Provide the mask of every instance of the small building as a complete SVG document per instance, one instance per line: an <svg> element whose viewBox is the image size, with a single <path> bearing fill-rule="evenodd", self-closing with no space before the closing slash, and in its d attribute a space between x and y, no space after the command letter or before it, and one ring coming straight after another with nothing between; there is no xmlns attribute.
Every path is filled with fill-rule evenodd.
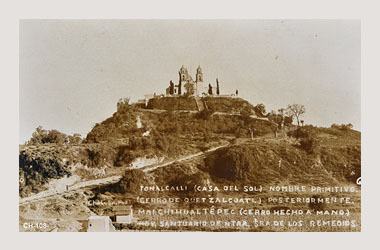
<svg viewBox="0 0 380 250"><path fill-rule="evenodd" d="M131 205L121 205L119 206L114 206L112 207L113 217L113 221L117 223L124 224L131 224L133 220L133 210Z"/></svg>
<svg viewBox="0 0 380 250"><path fill-rule="evenodd" d="M91 216L88 221L88 227L87 232L114 232L116 231L109 216Z"/></svg>

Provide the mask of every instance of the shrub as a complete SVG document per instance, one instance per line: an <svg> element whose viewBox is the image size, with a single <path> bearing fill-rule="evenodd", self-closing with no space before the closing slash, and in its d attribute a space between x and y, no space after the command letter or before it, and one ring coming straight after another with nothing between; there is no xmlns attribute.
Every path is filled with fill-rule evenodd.
<svg viewBox="0 0 380 250"><path fill-rule="evenodd" d="M115 158L114 164L117 166L120 166L128 164L134 160L136 158L140 156L137 152L131 151L128 146L119 146L118 148L118 152Z"/></svg>
<svg viewBox="0 0 380 250"><path fill-rule="evenodd" d="M125 192L139 192L139 188L141 184L148 185L153 182L148 179L146 175L142 170L138 169L135 169L131 170L126 170L123 177L122 178L119 183L121 189Z"/></svg>
<svg viewBox="0 0 380 250"><path fill-rule="evenodd" d="M161 150L165 152L167 152L169 146L168 143L167 139L164 137L162 138L158 138L156 141L156 147Z"/></svg>
<svg viewBox="0 0 380 250"><path fill-rule="evenodd" d="M94 150L88 149L86 149L87 155L88 153L88 158L91 166L98 166L101 160L101 157L99 152Z"/></svg>
<svg viewBox="0 0 380 250"><path fill-rule="evenodd" d="M298 128L295 130L289 131L287 134L288 136L293 137L297 139L306 138L308 135L307 131L305 130L307 129Z"/></svg>
<svg viewBox="0 0 380 250"><path fill-rule="evenodd" d="M318 145L318 142L316 138L312 137L308 137L306 138L302 138L299 143L301 148L310 154L315 152Z"/></svg>
<svg viewBox="0 0 380 250"><path fill-rule="evenodd" d="M343 131L348 131L352 129L353 129L353 125L350 123L348 124L343 124L339 125L337 124L333 124L332 123L331 128L335 128Z"/></svg>
<svg viewBox="0 0 380 250"><path fill-rule="evenodd" d="M28 144L35 145L41 144L52 143L61 145L69 142L69 138L67 135L56 130L46 130L41 127L40 125L32 135L31 139L28 142Z"/></svg>
<svg viewBox="0 0 380 250"><path fill-rule="evenodd" d="M209 109L205 109L197 113L196 117L199 119L207 120L212 116L213 112L213 111Z"/></svg>
<svg viewBox="0 0 380 250"><path fill-rule="evenodd" d="M208 156L205 160L205 164L209 170L209 173L213 176L219 177L229 181L238 181L261 183L270 179L261 171L262 167L263 161L267 161L267 158L258 159L257 155L267 150L266 149L253 146L245 146L235 146L227 148L219 149L215 153Z"/></svg>
<svg viewBox="0 0 380 250"><path fill-rule="evenodd" d="M300 128L300 127L293 131L290 131L286 134L289 134L287 135L293 137L299 140L299 144L300 148L304 150L308 153L310 154L315 153L315 152L319 145L319 141L316 137L315 132L313 132L312 128L304 127L306 128Z"/></svg>
<svg viewBox="0 0 380 250"><path fill-rule="evenodd" d="M23 197L33 192L38 192L44 189L43 185L47 183L51 179L58 179L65 176L70 176L71 174L69 170L68 165L63 163L58 157L57 159L55 152L44 153L40 154L31 153L24 150L19 153L19 176L25 180L20 182L19 191L19 195Z"/></svg>

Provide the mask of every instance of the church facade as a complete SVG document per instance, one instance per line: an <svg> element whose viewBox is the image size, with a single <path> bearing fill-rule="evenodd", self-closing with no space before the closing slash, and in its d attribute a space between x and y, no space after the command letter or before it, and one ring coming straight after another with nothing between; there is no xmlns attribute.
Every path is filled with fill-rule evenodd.
<svg viewBox="0 0 380 250"><path fill-rule="evenodd" d="M166 91L166 96L178 96L182 95L193 96L197 96L201 97L209 94L209 86L204 83L202 68L199 65L196 70L195 81L189 73L187 67L186 69L183 65L178 72L179 78L178 84L174 84L174 82L170 80L170 84Z"/></svg>

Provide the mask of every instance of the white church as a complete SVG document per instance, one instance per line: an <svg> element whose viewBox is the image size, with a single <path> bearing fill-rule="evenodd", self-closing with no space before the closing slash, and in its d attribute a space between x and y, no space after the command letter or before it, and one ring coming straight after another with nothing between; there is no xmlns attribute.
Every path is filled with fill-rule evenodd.
<svg viewBox="0 0 380 250"><path fill-rule="evenodd" d="M174 84L171 80L169 86L166 90L166 96L179 96L183 95L192 96L196 96L200 97L210 95L209 90L209 85L204 82L202 69L199 65L196 70L195 81L194 80L189 73L187 68L182 65L179 71L179 80L178 84ZM212 94L218 94L216 87L211 86Z"/></svg>

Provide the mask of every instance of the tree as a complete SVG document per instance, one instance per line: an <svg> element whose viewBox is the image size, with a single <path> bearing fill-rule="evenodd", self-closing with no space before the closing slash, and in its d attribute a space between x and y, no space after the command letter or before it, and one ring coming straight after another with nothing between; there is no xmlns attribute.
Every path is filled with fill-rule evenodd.
<svg viewBox="0 0 380 250"><path fill-rule="evenodd" d="M208 93L209 95L213 95L212 88L211 84L209 84Z"/></svg>
<svg viewBox="0 0 380 250"><path fill-rule="evenodd" d="M291 116L285 116L284 119L284 125L286 126L290 126L293 122L293 117Z"/></svg>
<svg viewBox="0 0 380 250"><path fill-rule="evenodd" d="M288 106L286 110L287 115L291 116L296 118L297 122L297 125L300 126L300 122L299 118L306 112L304 105L300 104L293 104Z"/></svg>
<svg viewBox="0 0 380 250"><path fill-rule="evenodd" d="M277 123L273 123L273 126L272 124L271 128L274 133L274 137L277 138L277 135L279 128Z"/></svg>
<svg viewBox="0 0 380 250"><path fill-rule="evenodd" d="M69 141L69 137L65 134L53 129L54 130L46 130L41 127L40 125L32 135L31 139L28 142L28 144L32 145L49 143L53 143L62 145L63 144L67 144Z"/></svg>
<svg viewBox="0 0 380 250"><path fill-rule="evenodd" d="M172 95L174 94L174 84L172 80L170 81L169 94Z"/></svg>
<svg viewBox="0 0 380 250"><path fill-rule="evenodd" d="M69 136L69 142L75 144L80 144L82 141L81 135L77 133L73 134L73 136Z"/></svg>
<svg viewBox="0 0 380 250"><path fill-rule="evenodd" d="M127 97L123 98L120 98L117 104L117 109L118 111L121 110L121 109L129 106L130 98L131 97Z"/></svg>
<svg viewBox="0 0 380 250"><path fill-rule="evenodd" d="M288 132L288 135L295 138L299 140L299 144L300 148L311 154L312 153L316 152L317 149L319 145L319 142L316 135L316 132L309 128L301 127L296 128L298 129Z"/></svg>
<svg viewBox="0 0 380 250"><path fill-rule="evenodd" d="M283 127L282 126L283 120L284 120L283 116L282 116L279 114L274 113L270 113L268 117L268 120L273 122L276 123L279 128Z"/></svg>
<svg viewBox="0 0 380 250"><path fill-rule="evenodd" d="M60 145L64 144L68 142L68 139L67 135L60 132L56 130L51 130L46 138L44 138L43 142L46 143L55 143Z"/></svg>
<svg viewBox="0 0 380 250"><path fill-rule="evenodd" d="M31 144L43 144L42 139L48 135L48 131L44 130L42 126L38 126L35 132L33 132L32 136L28 143Z"/></svg>
<svg viewBox="0 0 380 250"><path fill-rule="evenodd" d="M216 78L217 87L216 92L217 95L221 94L220 93L219 85L218 78Z"/></svg>
<svg viewBox="0 0 380 250"><path fill-rule="evenodd" d="M182 93L182 82L179 82L178 87L178 95L181 95Z"/></svg>
<svg viewBox="0 0 380 250"><path fill-rule="evenodd" d="M332 124L331 127L332 128L338 129L343 131L347 131L353 129L353 125L350 123L348 124L342 124L340 125L336 124Z"/></svg>

